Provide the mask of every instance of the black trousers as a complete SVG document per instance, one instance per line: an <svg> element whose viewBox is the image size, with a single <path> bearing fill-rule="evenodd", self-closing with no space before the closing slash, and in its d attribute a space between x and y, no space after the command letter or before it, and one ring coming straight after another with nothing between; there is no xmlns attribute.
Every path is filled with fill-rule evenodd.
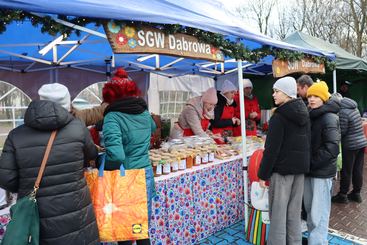
<svg viewBox="0 0 367 245"><path fill-rule="evenodd" d="M352 192L355 193L360 193L362 188L363 182L363 173L364 153L364 148L356 150L350 150L342 149L342 164L340 184L340 194L347 194L349 191L350 183L352 182L353 189Z"/></svg>
<svg viewBox="0 0 367 245"><path fill-rule="evenodd" d="M141 240L138 240L136 241L137 245L150 245L150 239L145 239ZM118 242L118 245L130 245L133 243L130 241L122 241Z"/></svg>

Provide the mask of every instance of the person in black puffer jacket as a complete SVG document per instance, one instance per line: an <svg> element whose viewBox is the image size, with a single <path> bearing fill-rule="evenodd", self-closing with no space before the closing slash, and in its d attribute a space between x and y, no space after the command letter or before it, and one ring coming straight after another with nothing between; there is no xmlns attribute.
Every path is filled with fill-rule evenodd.
<svg viewBox="0 0 367 245"><path fill-rule="evenodd" d="M357 107L357 103L351 99L345 97L341 99L341 109L339 115L342 140L342 156L343 162L341 171L340 190L338 194L332 198L332 202L343 203L348 203L348 199L360 203L362 202L360 193L362 188L363 180L364 149L367 145L367 141L363 131L362 120ZM352 181L353 188L352 192L348 194L351 181Z"/></svg>
<svg viewBox="0 0 367 245"><path fill-rule="evenodd" d="M99 245L98 229L89 191L84 175L84 168L88 161L97 158L97 151L92 141L88 130L80 120L74 118L66 109L70 109L70 96L66 87L59 83L43 85L39 91L42 100L32 101L26 111L24 119L26 123L14 129L8 134L0 160L0 187L12 192L18 193L18 198L24 197L32 191L51 132L57 130L56 137L49 156L36 198L38 203L40 219L40 245Z"/></svg>
<svg viewBox="0 0 367 245"><path fill-rule="evenodd" d="M304 201L307 214L307 223L309 235L308 240L308 244L328 244L327 238L328 234L328 228L331 205L331 197L332 179L336 174L336 163L339 152L340 134L339 120L338 113L340 109L340 104L338 100L330 98L327 85L324 81L313 84L307 91L307 95L310 109L311 129L311 148L312 154L311 158L310 173L305 178Z"/></svg>
<svg viewBox="0 0 367 245"><path fill-rule="evenodd" d="M275 104L279 106L270 120L269 125L269 130L266 138L265 149L258 173L260 180L260 185L264 187L266 180L270 180L269 196L270 230L267 244L301 244L302 237L301 226L301 209L304 184L304 174L309 171L310 155L310 122L308 112L304 102L300 99L296 99L297 88L295 79L291 77L285 77L278 80L273 87L274 92L273 95Z"/></svg>

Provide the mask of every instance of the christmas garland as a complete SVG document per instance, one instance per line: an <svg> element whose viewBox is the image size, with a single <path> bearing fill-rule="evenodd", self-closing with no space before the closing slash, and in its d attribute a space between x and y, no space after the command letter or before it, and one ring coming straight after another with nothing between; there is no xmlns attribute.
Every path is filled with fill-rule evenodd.
<svg viewBox="0 0 367 245"><path fill-rule="evenodd" d="M181 33L197 37L200 42L205 42L221 49L224 54L229 57L256 63L266 56L271 55L278 59L291 61L291 62L300 60L304 58L308 58L319 64L324 63L327 70L335 70L335 62L331 61L324 57L310 55L299 52L275 48L268 46L252 50L244 46L244 43L231 41L227 39L222 35L176 24L160 24L143 22L123 21L117 21L116 19L115 24L126 24L143 25L158 28L168 34ZM6 31L6 26L13 22L22 22L26 20L30 20L31 24L35 26L41 25L41 32L54 36L58 34L66 34L70 35L74 31L79 37L80 31L55 22L50 16L43 17L39 17L23 11L13 10L6 10L2 9L0 12L0 34ZM81 17L70 17L61 15L57 15L58 18L80 26L85 26L93 22L96 26L100 26L108 20Z"/></svg>

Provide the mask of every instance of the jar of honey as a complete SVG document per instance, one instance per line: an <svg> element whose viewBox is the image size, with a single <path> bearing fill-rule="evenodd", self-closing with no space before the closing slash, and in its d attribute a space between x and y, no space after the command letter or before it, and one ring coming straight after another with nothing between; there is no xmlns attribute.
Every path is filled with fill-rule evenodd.
<svg viewBox="0 0 367 245"><path fill-rule="evenodd" d="M187 151L186 154L187 154L186 157L186 168L192 168L194 163L194 153L191 151Z"/></svg>

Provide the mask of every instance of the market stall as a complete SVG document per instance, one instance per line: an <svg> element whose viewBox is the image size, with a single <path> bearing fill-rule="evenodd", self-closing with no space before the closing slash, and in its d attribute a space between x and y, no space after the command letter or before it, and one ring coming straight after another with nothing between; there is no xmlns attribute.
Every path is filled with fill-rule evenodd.
<svg viewBox="0 0 367 245"><path fill-rule="evenodd" d="M194 244L216 232L221 230L243 219L245 211L244 193L243 162L241 152L241 137L230 139L230 145L219 146L212 144L208 138L206 144L204 139L200 139L193 137L187 137L182 142L163 145L163 149L151 151L151 157L156 176L155 180L157 193L152 206L152 217L150 227L150 232L152 244ZM263 139L256 137L247 137L247 147L246 155L250 156L255 150L263 147Z"/></svg>
<svg viewBox="0 0 367 245"><path fill-rule="evenodd" d="M214 150L208 146L206 154L202 147L190 147L195 150L201 148L200 153L191 151L191 154L175 156L167 155L173 153L168 150L166 159L160 159L161 163L156 165L155 171L161 167L163 176L157 176L156 183L158 196L154 199L152 221L150 231L153 243L168 244L172 241L184 244L194 243L219 230L247 217L246 209L244 204L247 200L247 165L246 158L251 153L245 152L251 140L244 137L238 141L240 147L236 149L224 149L214 160L209 156ZM193 41L179 33L175 36L171 35L165 39L176 41L163 45L161 30L149 30L123 25L116 29L117 25L111 24L111 35L110 39L115 41L117 48L126 48L135 49L138 45L142 46L143 39L150 47L148 35L141 39L143 33L155 33L156 41L153 46L158 46L155 50L138 52L153 54L132 57L127 66L134 66L149 71L167 73L183 70L188 73L198 71L216 76L222 75L230 71L238 71L238 82L242 80L243 74L242 69L251 62L241 60L242 56L231 62L238 65L234 70L228 70L223 53L213 45L202 48L208 56L200 57L208 62L200 64L190 61L190 66L182 65L182 57L191 58L193 54L182 55L185 39L188 47L200 52L200 45L197 40ZM82 12L91 17L99 18L116 19L124 18L136 21L147 21L171 24L177 23L210 31L242 38L247 37L252 40L264 44L281 48L285 47L291 50L299 50L298 47L273 40L260 34L249 32L240 23L228 18L220 7L206 1L199 3L192 1L187 1L186 6L190 6L190 10L181 15L176 12L183 7L169 2L166 16L161 16L163 5L155 12L157 6L152 6L145 1L138 1L139 5L130 3L125 6L116 5L115 1L111 1L112 5L106 5L102 11L99 4L87 4L92 8ZM71 7L72 3L65 6L60 2L45 9L35 4L30 8L20 3L12 5L2 2L0 6L49 13L56 13L77 16L81 13L80 9L87 9L85 5ZM167 61L163 66L160 54L169 55L170 53L157 51L161 46L176 47L180 52L171 54L180 58ZM240 82L241 118L244 118L243 84ZM74 63L63 63L63 59L52 58L56 59L57 67ZM178 158L187 160L185 167L178 162ZM195 161L197 166L189 166L190 156L193 165L193 158L196 157ZM203 19L203 9L208 12L209 17ZM311 50L301 49L314 55L321 55ZM48 16L58 23L63 21L53 16ZM178 40L183 40L180 50ZM243 126L241 135L245 135ZM80 30L82 26L74 25ZM148 61L152 64L142 64ZM150 4L157 4L156 0ZM211 20L212 15L217 17ZM175 64L178 68L172 69ZM225 17L218 20L219 16ZM55 66L55 61L50 63ZM126 34L118 33L124 31ZM17 55L21 58L26 57Z"/></svg>

